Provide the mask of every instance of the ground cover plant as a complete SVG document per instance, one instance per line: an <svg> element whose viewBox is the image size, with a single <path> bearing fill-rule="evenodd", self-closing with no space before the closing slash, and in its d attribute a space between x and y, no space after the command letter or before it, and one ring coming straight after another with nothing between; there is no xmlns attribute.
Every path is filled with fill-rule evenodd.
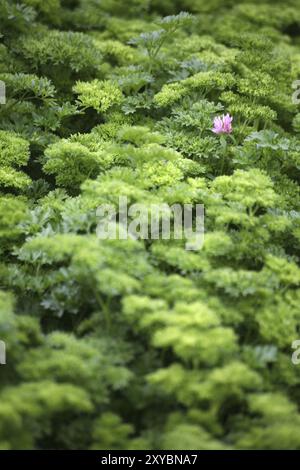
<svg viewBox="0 0 300 470"><path fill-rule="evenodd" d="M292 343L300 337L300 193L300 106L294 85L300 78L300 0L126 0L0 0L0 79L6 88L6 103L0 105L0 340L6 344L6 364L0 366L0 449L300 449L300 366L292 362ZM187 251L182 240L100 240L96 234L96 208L103 203L118 204L119 195L125 195L130 203L205 204L205 243L200 251Z"/></svg>

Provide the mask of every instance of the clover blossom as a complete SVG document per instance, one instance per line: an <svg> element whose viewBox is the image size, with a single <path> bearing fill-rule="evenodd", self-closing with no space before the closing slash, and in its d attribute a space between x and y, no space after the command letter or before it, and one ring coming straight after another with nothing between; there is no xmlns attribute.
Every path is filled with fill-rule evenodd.
<svg viewBox="0 0 300 470"><path fill-rule="evenodd" d="M225 115L220 116L222 117L215 117L214 119L212 132L216 133L217 134L228 134L232 132L232 125L231 125L233 118L228 113Z"/></svg>

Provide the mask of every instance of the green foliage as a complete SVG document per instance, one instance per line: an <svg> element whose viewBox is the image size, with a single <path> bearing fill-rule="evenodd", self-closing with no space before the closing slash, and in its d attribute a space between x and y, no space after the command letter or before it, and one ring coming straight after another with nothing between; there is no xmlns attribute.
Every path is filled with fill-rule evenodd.
<svg viewBox="0 0 300 470"><path fill-rule="evenodd" d="M80 33L74 32L65 32L53 30L46 30L31 36L26 36L18 41L16 45L17 50L24 59L31 64L32 69L38 69L47 70L46 67L54 67L60 65L64 67L69 67L72 71L76 72L88 70L97 70L100 64L101 55L98 51L91 38Z"/></svg>
<svg viewBox="0 0 300 470"><path fill-rule="evenodd" d="M72 89L78 94L79 98L79 102L81 106L94 108L97 112L105 112L114 105L119 105L122 101L122 93L116 85L110 81L103 81L95 80L89 83L79 82Z"/></svg>
<svg viewBox="0 0 300 470"><path fill-rule="evenodd" d="M29 158L29 146L27 142L13 133L2 131L0 131L0 166L1 164L0 173L0 183L3 188L7 187L17 189L25 189L30 183L30 178L22 172L16 171L15 167L25 166Z"/></svg>
<svg viewBox="0 0 300 470"><path fill-rule="evenodd" d="M299 367L291 362L293 340L299 339L300 267L300 110L292 100L294 80L300 79L299 1L175 0L102 0L0 0L1 41L0 48L0 79L6 85L6 103L0 105L0 340L6 343L6 365L0 365L0 449L18 449L300 449ZM151 204L205 204L205 240L201 251L187 251L183 239L101 240L96 235L98 205L111 204L117 209L120 196L127 196L128 204L143 203L150 212ZM221 136L212 132L214 117L229 113L233 116L233 133Z"/></svg>

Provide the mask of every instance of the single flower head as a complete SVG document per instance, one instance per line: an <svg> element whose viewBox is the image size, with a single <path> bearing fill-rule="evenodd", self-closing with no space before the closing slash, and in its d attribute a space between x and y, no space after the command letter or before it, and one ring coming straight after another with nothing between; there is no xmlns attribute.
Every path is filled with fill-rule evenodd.
<svg viewBox="0 0 300 470"><path fill-rule="evenodd" d="M217 134L221 134L225 133L228 134L232 132L232 125L231 125L233 118L228 113L225 115L220 116L222 117L215 117L214 119L212 132L216 133Z"/></svg>

